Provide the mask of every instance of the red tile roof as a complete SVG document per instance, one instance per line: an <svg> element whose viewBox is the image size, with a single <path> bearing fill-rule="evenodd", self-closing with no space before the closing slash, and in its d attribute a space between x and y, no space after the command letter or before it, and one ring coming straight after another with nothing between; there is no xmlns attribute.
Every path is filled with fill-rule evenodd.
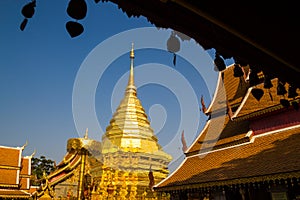
<svg viewBox="0 0 300 200"><path fill-rule="evenodd" d="M300 144L300 126L298 125L291 129L282 130L271 134L261 135L258 137L253 137L254 141L241 145L237 145L230 148L226 148L210 152L207 154L187 157L180 167L176 171L163 181L156 186L155 188L159 190L168 190L192 188L208 186L209 184L218 185L242 183L268 180L286 176L300 175Z"/></svg>
<svg viewBox="0 0 300 200"><path fill-rule="evenodd" d="M0 146L0 199L5 198L30 198L31 196L29 192L25 192L30 190L31 160L31 156L27 157L22 157L23 147L12 147Z"/></svg>
<svg viewBox="0 0 300 200"><path fill-rule="evenodd" d="M249 89L242 103L242 105L237 111L234 115L234 118L237 118L244 119L260 115L264 113L270 112L284 108L284 106L280 104L280 100L282 99L286 99L290 101L294 100L294 98L288 98L288 95L283 96L281 95L277 95L277 89L278 79L276 78L272 80L271 81L271 82L273 86L269 89L265 89L263 83ZM256 88L264 90L264 94L259 101L255 99L251 92L253 88ZM285 84L286 91L288 91L288 84ZM295 99L300 99L299 95ZM300 93L299 89L298 89L297 93L300 94Z"/></svg>
<svg viewBox="0 0 300 200"><path fill-rule="evenodd" d="M228 116L224 116L224 118L220 117L211 119L200 134L199 136L187 151L188 156L197 153L201 152L224 147L224 145L231 146L248 140L249 136L247 134L249 131L249 121L243 121L239 122L231 121Z"/></svg>
<svg viewBox="0 0 300 200"><path fill-rule="evenodd" d="M19 189L27 189L27 191L30 187L30 182L31 168L30 170L31 164L31 158L29 157L23 157L22 160L22 165L20 175L20 184L21 188Z"/></svg>
<svg viewBox="0 0 300 200"><path fill-rule="evenodd" d="M234 77L234 65L232 65L227 67L224 71L219 74L218 82L216 90L215 95L210 106L208 108L206 113L210 113L215 110L221 109L225 107L226 107L226 102L228 99L229 104L233 107L237 107L242 102L243 98L245 95L249 86L249 83L245 81L246 80L242 77L240 78ZM246 73L250 72L249 71L249 67L243 67Z"/></svg>
<svg viewBox="0 0 300 200"><path fill-rule="evenodd" d="M0 175L1 173L0 180L0 187L1 185L1 184L10 185L19 184L19 177L18 170L12 169L14 170L10 169L0 169Z"/></svg>
<svg viewBox="0 0 300 200"><path fill-rule="evenodd" d="M154 188L157 190L173 191L179 189L187 189L211 186L246 183L259 181L272 180L276 178L283 178L300 177L300 141L300 128L299 121L293 119L292 123L286 123L285 128L279 127L272 129L272 134L265 135L267 129L261 132L262 135L254 136L253 132L249 127L262 129L258 121L254 121L250 124L249 118L229 118L227 111L228 102L231 107L235 106L239 106L234 116L247 116L257 113L260 115L271 107L277 106L281 106L279 99L277 95L275 80L273 80L273 88L270 89L270 94L274 97L273 102L267 90L259 103L251 94L247 84L241 84L242 79L233 78L233 66L225 68L223 79L219 78L219 82L217 87L215 96L207 112L211 116L206 125L197 138L187 151L185 160L178 169ZM263 88L263 83L256 86L256 88ZM256 122L256 126L249 126ZM283 116L292 116L289 111L289 115ZM263 78L263 73L259 75Z"/></svg>
<svg viewBox="0 0 300 200"><path fill-rule="evenodd" d="M21 148L17 148L11 147L0 146L0 166L7 166L16 167L20 167L21 162L21 158L22 150Z"/></svg>

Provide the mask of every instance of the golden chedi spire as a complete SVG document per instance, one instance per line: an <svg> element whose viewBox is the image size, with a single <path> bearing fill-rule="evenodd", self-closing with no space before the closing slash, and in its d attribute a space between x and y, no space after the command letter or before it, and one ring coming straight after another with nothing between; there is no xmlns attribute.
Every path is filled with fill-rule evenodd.
<svg viewBox="0 0 300 200"><path fill-rule="evenodd" d="M130 73L128 81L128 86L127 84L126 92L132 92L136 93L136 88L134 84L134 69L133 71L134 63L134 46L132 42L132 48L130 52L130 61L131 59L130 68Z"/></svg>
<svg viewBox="0 0 300 200"><path fill-rule="evenodd" d="M101 183L102 187L98 191L104 196L110 197L115 194L106 194L108 190L113 187L116 195L123 199L142 199L145 192L149 191L149 186L148 179L149 167L153 172L154 178L153 182L157 183L167 177L169 172L167 167L172 158L169 154L165 153L160 146L148 119L147 115L137 96L137 90L134 81L134 51L133 44L130 53L130 72L124 96L110 121L102 138L103 174L101 178ZM111 180L119 180L115 182ZM129 181L124 181L128 179Z"/></svg>
<svg viewBox="0 0 300 200"><path fill-rule="evenodd" d="M140 101L137 96L136 87L134 83L134 66L133 62L134 58L134 54L133 43L132 48L130 52L130 72L128 80L128 84L125 91L125 94L114 114L111 120L109 125L106 129L106 133L104 134L102 139L103 143L103 153L109 152L113 152L121 149L127 151L132 151L153 153L157 153L162 154L171 160L171 156L161 151L161 147L158 143L158 139L154 134L154 132L150 125L147 115Z"/></svg>

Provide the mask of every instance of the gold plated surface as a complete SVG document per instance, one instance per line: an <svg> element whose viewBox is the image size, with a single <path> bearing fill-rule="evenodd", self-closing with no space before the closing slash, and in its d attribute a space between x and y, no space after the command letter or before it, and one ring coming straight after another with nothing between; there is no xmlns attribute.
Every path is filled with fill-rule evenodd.
<svg viewBox="0 0 300 200"><path fill-rule="evenodd" d="M124 96L114 114L102 138L103 173L99 185L97 192L100 194L101 198L108 199L146 199L149 192L153 193L152 189L149 185L149 179L148 175L150 170L153 172L155 184L166 178L169 172L167 167L172 158L169 154L165 153L160 146L148 119L147 115L140 101L137 96L137 90L134 81L134 52L133 45L130 54L130 72L127 85Z"/></svg>

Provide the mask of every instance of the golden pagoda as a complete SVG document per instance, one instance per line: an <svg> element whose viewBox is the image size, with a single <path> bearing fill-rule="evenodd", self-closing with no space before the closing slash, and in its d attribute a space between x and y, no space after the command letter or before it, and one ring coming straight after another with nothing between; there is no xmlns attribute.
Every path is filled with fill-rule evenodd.
<svg viewBox="0 0 300 200"><path fill-rule="evenodd" d="M134 50L132 45L130 56L131 61L129 78L124 97L112 117L104 135L102 137L102 154L103 162L101 179L99 178L97 193L98 193L97 199L128 199L132 200L145 199L158 199L158 198L152 187L159 182L168 176L169 172L167 167L173 157L163 151L161 146L158 144L158 140L154 133L141 102L137 97L137 90L134 83Z"/></svg>

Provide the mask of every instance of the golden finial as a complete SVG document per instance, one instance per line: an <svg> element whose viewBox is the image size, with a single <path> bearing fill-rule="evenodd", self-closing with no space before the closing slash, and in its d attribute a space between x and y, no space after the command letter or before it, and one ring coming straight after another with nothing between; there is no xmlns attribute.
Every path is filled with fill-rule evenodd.
<svg viewBox="0 0 300 200"><path fill-rule="evenodd" d="M126 87L133 89L135 89L134 82L134 76L133 67L134 63L133 65L134 55L134 45L132 42L132 48L130 52L130 57L131 61L130 68L130 73L128 82L128 86Z"/></svg>
<svg viewBox="0 0 300 200"><path fill-rule="evenodd" d="M23 151L28 144L28 141L26 139L26 142L21 148Z"/></svg>
<svg viewBox="0 0 300 200"><path fill-rule="evenodd" d="M88 128L86 128L85 135L84 134L84 139L88 139Z"/></svg>
<svg viewBox="0 0 300 200"><path fill-rule="evenodd" d="M36 154L36 150L34 148L34 152L30 155L31 158Z"/></svg>
<svg viewBox="0 0 300 200"><path fill-rule="evenodd" d="M134 57L134 43L132 43L132 46L130 54L130 58L133 59Z"/></svg>

